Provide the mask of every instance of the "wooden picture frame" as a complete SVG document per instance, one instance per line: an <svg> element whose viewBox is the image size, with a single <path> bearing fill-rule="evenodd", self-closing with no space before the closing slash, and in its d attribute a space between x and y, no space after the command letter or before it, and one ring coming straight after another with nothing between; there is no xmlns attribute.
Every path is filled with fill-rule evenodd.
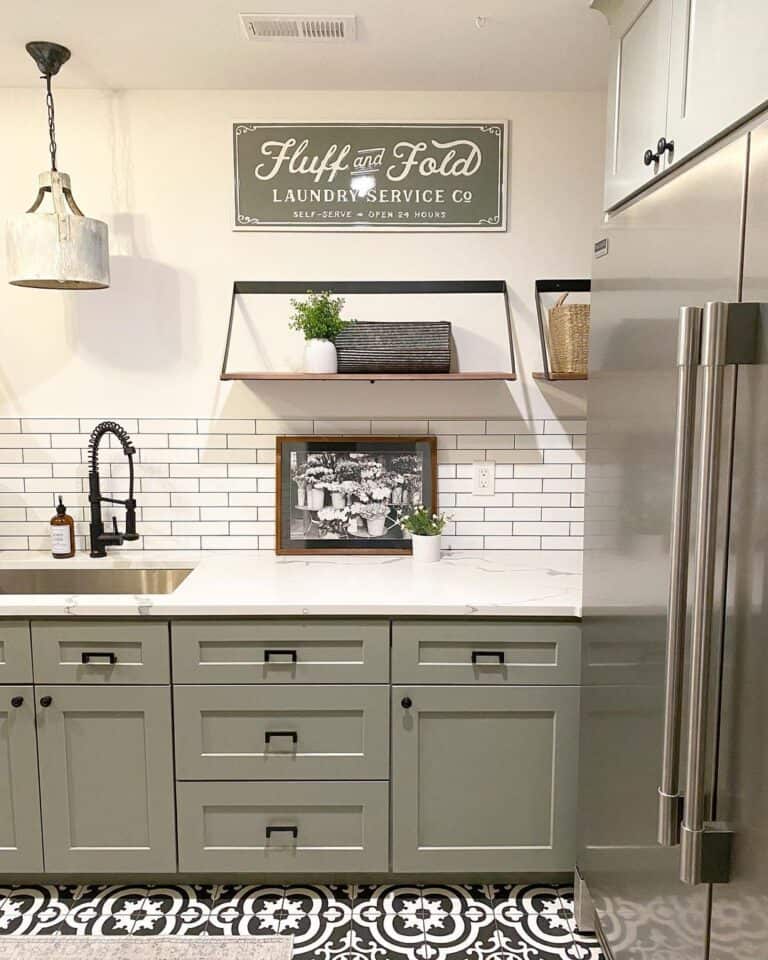
<svg viewBox="0 0 768 960"><path fill-rule="evenodd" d="M277 436L276 441L276 555L410 555L411 540L397 522L398 515L409 507L421 504L433 512L437 512L437 444L435 436Z"/></svg>

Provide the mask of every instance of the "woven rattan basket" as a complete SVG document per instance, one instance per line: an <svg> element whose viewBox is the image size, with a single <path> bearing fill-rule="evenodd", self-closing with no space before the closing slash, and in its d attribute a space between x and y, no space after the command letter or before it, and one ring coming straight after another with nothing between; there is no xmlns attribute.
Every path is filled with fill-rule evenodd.
<svg viewBox="0 0 768 960"><path fill-rule="evenodd" d="M553 373L569 373L587 376L590 317L590 306L586 304L565 304L566 292L549 312L549 338L551 369Z"/></svg>

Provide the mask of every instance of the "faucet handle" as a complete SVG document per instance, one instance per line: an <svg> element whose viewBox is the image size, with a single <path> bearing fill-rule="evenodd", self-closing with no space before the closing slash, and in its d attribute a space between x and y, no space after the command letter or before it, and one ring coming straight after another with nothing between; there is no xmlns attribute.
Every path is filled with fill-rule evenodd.
<svg viewBox="0 0 768 960"><path fill-rule="evenodd" d="M126 502L126 514L124 540L129 541L135 541L140 538L136 530L136 501L129 498Z"/></svg>

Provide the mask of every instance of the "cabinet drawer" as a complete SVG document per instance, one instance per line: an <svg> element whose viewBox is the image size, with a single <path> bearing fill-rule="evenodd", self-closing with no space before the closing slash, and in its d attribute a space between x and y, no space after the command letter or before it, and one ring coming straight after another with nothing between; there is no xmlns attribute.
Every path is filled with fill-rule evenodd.
<svg viewBox="0 0 768 960"><path fill-rule="evenodd" d="M112 684L169 684L169 658L168 625L164 622L143 623L90 620L81 619L75 622L41 621L32 623L32 643L35 683Z"/></svg>
<svg viewBox="0 0 768 960"><path fill-rule="evenodd" d="M32 682L32 662L29 623L25 621L5 621L0 624L0 684L20 684Z"/></svg>
<svg viewBox="0 0 768 960"><path fill-rule="evenodd" d="M451 621L402 621L393 623L392 662L392 683L526 684L578 684L580 672L580 647L581 629L578 623L565 623L455 620Z"/></svg>
<svg viewBox="0 0 768 960"><path fill-rule="evenodd" d="M389 679L389 625L387 621L335 620L310 621L298 620L218 620L175 621L172 625L172 634L175 681L181 683L386 683Z"/></svg>
<svg viewBox="0 0 768 960"><path fill-rule="evenodd" d="M384 782L346 782L341 784L321 782L285 783L211 782L179 784L177 793L179 848L179 868L181 872L228 873L242 872L253 876L263 871L279 873L325 872L340 874L345 871L385 872L388 868L388 784Z"/></svg>
<svg viewBox="0 0 768 960"><path fill-rule="evenodd" d="M177 779L181 780L382 779L388 778L389 692L388 686L229 686L179 686L174 687Z"/></svg>

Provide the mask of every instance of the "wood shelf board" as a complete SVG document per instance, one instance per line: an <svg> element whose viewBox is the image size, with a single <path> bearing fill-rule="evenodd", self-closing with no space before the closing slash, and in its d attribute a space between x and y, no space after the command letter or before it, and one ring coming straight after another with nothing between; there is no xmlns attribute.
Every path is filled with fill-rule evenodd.
<svg viewBox="0 0 768 960"><path fill-rule="evenodd" d="M588 380L588 375L573 373L556 373L552 372L548 375L542 372L533 372L533 378L537 380L548 381L584 381Z"/></svg>
<svg viewBox="0 0 768 960"><path fill-rule="evenodd" d="M222 374L221 380L282 381L348 381L359 382L390 381L450 382L455 381L512 381L517 379L513 372L479 372L464 372L433 374L413 373L393 373L319 374L295 372L246 372Z"/></svg>

